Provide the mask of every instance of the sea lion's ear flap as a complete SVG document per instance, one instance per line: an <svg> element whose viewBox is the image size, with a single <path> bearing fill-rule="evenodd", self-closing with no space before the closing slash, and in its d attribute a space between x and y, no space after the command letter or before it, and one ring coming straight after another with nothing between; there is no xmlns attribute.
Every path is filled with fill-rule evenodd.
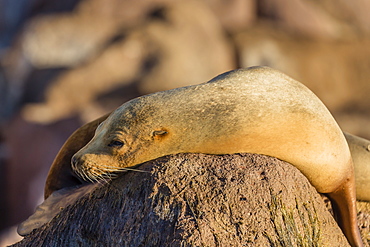
<svg viewBox="0 0 370 247"><path fill-rule="evenodd" d="M164 135L168 134L168 132L164 130L156 130L152 132L153 137L157 137L166 136Z"/></svg>

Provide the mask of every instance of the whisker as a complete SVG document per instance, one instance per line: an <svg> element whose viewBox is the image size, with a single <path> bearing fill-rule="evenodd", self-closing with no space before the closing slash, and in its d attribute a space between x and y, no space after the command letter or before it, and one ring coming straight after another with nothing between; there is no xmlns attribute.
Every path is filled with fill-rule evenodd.
<svg viewBox="0 0 370 247"><path fill-rule="evenodd" d="M77 167L76 163L72 163L71 166L73 170L78 176L84 180L89 182L94 183L96 182L101 184L103 183L107 183L116 178L119 176L117 173L122 172L129 171L149 173L149 171L140 170L140 169L131 168L123 167L119 167L103 164L98 164L95 162L91 161L90 163L89 161L89 166L83 166L79 168Z"/></svg>
<svg viewBox="0 0 370 247"><path fill-rule="evenodd" d="M122 168L122 170L134 171L146 173L149 173L149 171L139 170L141 169L127 168Z"/></svg>
<svg viewBox="0 0 370 247"><path fill-rule="evenodd" d="M107 174L101 174L99 175L100 181L104 184L105 184L109 183L112 179L108 176L105 175Z"/></svg>
<svg viewBox="0 0 370 247"><path fill-rule="evenodd" d="M84 180L87 181L88 179L88 178L84 171L83 170L79 171L80 170L77 171L79 176Z"/></svg>
<svg viewBox="0 0 370 247"><path fill-rule="evenodd" d="M107 182L102 173L101 169L97 170L99 171L94 170L91 174L98 183L103 184Z"/></svg>
<svg viewBox="0 0 370 247"><path fill-rule="evenodd" d="M123 167L119 167L104 165L100 165L100 167L104 167L105 170L108 170L109 169L113 171L132 171L143 172L147 173L150 171L146 171L138 169Z"/></svg>
<svg viewBox="0 0 370 247"><path fill-rule="evenodd" d="M94 177L90 175L92 174L84 170L83 173L84 177L88 179L87 180L91 182L92 183L96 182L95 181Z"/></svg>

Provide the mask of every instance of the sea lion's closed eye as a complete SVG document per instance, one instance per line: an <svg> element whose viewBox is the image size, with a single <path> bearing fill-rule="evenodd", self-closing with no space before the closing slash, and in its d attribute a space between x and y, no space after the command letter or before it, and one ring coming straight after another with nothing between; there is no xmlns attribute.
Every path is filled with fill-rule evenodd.
<svg viewBox="0 0 370 247"><path fill-rule="evenodd" d="M169 132L161 130L159 131L153 131L152 135L153 133L153 136L162 136L167 134Z"/></svg>
<svg viewBox="0 0 370 247"><path fill-rule="evenodd" d="M125 144L121 141L117 140L113 140L107 145L110 147L119 148L123 146Z"/></svg>

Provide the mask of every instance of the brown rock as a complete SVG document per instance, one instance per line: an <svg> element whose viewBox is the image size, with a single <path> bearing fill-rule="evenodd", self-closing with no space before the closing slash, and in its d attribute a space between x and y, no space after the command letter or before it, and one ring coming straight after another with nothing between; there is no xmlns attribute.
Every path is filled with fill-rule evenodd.
<svg viewBox="0 0 370 247"><path fill-rule="evenodd" d="M280 70L308 86L328 107L332 111L336 111L351 104L366 107L370 102L369 94L370 86L368 82L369 74L368 66L369 66L370 44L368 40L357 40L341 42L323 41L317 41L306 39L301 39L276 30L270 26L266 25L262 25L249 30L236 36L235 40L239 48L242 67L258 65L266 65Z"/></svg>
<svg viewBox="0 0 370 247"><path fill-rule="evenodd" d="M144 1L110 0L89 0L81 2L73 12L59 14L38 16L32 20L25 30L22 39L22 48L25 55L33 66L40 68L51 67L70 66L74 66L90 59L100 51L122 29L129 28L135 25L139 25L144 21L147 14L159 5L167 0Z"/></svg>
<svg viewBox="0 0 370 247"><path fill-rule="evenodd" d="M344 0L334 1L329 0L319 1L280 0L263 0L258 2L258 11L260 18L272 23L278 28L282 28L290 32L315 39L334 40L340 39L345 40L357 37L368 36L370 29L370 19L368 12L370 5L368 1L359 0L349 1Z"/></svg>
<svg viewBox="0 0 370 247"><path fill-rule="evenodd" d="M209 6L212 11L214 11L219 20L226 31L231 33L244 30L246 28L252 26L257 19L257 0L231 0L227 1L219 0L204 0Z"/></svg>
<svg viewBox="0 0 370 247"><path fill-rule="evenodd" d="M344 0L333 1L329 0L322 0L324 1L318 0L320 1L316 1L318 5L320 5L323 10L338 20L342 22L343 25L347 25L353 32L360 36L364 35L368 36L370 29L370 14L369 16L370 3L369 1L357 0L348 1Z"/></svg>
<svg viewBox="0 0 370 247"><path fill-rule="evenodd" d="M45 93L47 100L43 103L27 104L22 111L24 118L30 121L45 123L49 123L78 114L82 114L85 120L92 120L114 109L124 102L124 94L118 104L113 108L106 108L98 104L94 103L99 96L103 94L111 91L121 86L126 86L133 82L141 71L141 67L145 57L149 51L141 36L135 35L130 35L129 37L113 44L103 51L99 56L87 63L74 69L69 70L55 80Z"/></svg>
<svg viewBox="0 0 370 247"><path fill-rule="evenodd" d="M269 20L274 22L275 24L298 34L314 38L325 39L332 39L338 38L341 34L341 27L339 23L327 13L314 1L306 2L308 1L292 0L263 0L259 2L259 9L260 15Z"/></svg>
<svg viewBox="0 0 370 247"><path fill-rule="evenodd" d="M23 110L23 116L30 121L45 123L53 122L70 116L74 114L82 114L84 119L91 120L117 107L125 101L126 95L122 95L120 100L115 107L108 109L95 102L96 98L105 93L110 92L116 88L126 86L136 81L139 94L145 94L203 82L212 78L216 75L235 68L233 53L219 23L212 12L201 1L172 2L159 10L154 20L143 26L127 33L125 38L112 44L93 60L66 73L53 82L46 93L46 103L25 106Z"/></svg>
<svg viewBox="0 0 370 247"><path fill-rule="evenodd" d="M360 230L361 235L363 236L364 244L365 247L369 247L370 245L370 202L357 202L358 218L358 222Z"/></svg>
<svg viewBox="0 0 370 247"><path fill-rule="evenodd" d="M169 4L162 11L162 18L156 21L152 21L144 31L147 35L150 45L157 48L156 53L150 68L143 79L139 84L139 89L143 94L170 89L183 86L200 83L208 80L221 73L235 68L235 58L231 47L216 17L202 1L176 1Z"/></svg>
<svg viewBox="0 0 370 247"><path fill-rule="evenodd" d="M75 246L115 246L119 245L136 246L268 246L348 246L346 240L330 214L325 207L324 202L307 180L298 170L289 164L270 157L250 154L216 156L197 154L180 154L162 158L145 164L139 168L152 173L128 173L79 200L76 204L68 207L49 223L33 232L22 241L14 246L26 246L30 243L41 245Z"/></svg>

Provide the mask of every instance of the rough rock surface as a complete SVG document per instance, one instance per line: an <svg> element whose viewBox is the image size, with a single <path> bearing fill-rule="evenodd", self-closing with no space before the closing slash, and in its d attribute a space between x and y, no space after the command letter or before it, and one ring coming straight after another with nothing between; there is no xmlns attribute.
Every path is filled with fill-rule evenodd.
<svg viewBox="0 0 370 247"><path fill-rule="evenodd" d="M14 246L27 246L31 243L46 246L203 246L348 246L347 242L320 196L299 171L289 164L267 156L252 154L218 155L180 154L165 157L146 163L138 168L149 172L147 173L129 172L111 183L99 188L91 194L82 198L75 204L66 208L49 223L33 232L22 241Z"/></svg>

